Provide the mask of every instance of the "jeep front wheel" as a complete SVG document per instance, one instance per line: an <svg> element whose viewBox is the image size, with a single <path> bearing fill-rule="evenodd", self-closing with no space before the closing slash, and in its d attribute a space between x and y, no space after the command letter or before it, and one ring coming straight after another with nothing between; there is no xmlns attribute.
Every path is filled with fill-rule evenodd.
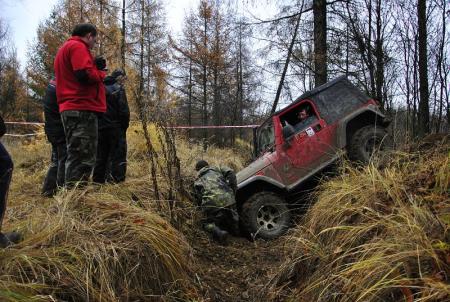
<svg viewBox="0 0 450 302"><path fill-rule="evenodd" d="M242 206L241 219L242 224L246 231L253 237L259 237L265 239L273 239L278 237L284 233L288 227L291 219L291 214L284 200L278 195L272 192L260 192L250 197Z"/></svg>
<svg viewBox="0 0 450 302"><path fill-rule="evenodd" d="M366 126L356 131L352 137L350 142L348 146L348 155L351 160L367 164L370 160L373 154L377 151L383 151L391 146L390 139L386 131L383 127L371 126Z"/></svg>

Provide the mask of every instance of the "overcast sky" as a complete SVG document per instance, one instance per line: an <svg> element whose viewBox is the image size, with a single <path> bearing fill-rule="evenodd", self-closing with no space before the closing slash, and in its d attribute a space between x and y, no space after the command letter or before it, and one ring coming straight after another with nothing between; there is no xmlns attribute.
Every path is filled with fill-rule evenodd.
<svg viewBox="0 0 450 302"><path fill-rule="evenodd" d="M36 35L36 31L38 24L49 16L51 10L58 0L0 0L1 9L0 14L1 19L5 20L9 26L13 42L17 49L18 57L23 68L26 61L26 57L27 45L32 42ZM172 34L175 34L181 30L182 25L182 21L186 12L192 8L196 8L200 0L164 0L169 29ZM254 15L263 18L271 15L269 12L273 11L274 6L269 4L268 1L262 1L264 5L254 5L249 8L247 1L236 1L234 5L245 5L245 7L240 7L240 11L246 15Z"/></svg>
<svg viewBox="0 0 450 302"><path fill-rule="evenodd" d="M38 24L49 16L51 10L58 0L0 0L0 4L2 8L0 11L0 16L9 26L12 39L17 49L18 57L23 67L26 61L26 56L27 46L36 36L36 31ZM189 9L198 5L199 0L165 0L166 4L166 9L169 27L172 32L180 31L184 15Z"/></svg>

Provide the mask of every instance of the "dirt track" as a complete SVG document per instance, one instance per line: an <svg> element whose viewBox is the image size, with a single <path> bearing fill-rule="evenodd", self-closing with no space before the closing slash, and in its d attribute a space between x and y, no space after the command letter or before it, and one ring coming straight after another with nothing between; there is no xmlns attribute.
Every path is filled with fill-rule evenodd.
<svg viewBox="0 0 450 302"><path fill-rule="evenodd" d="M268 242L260 240L252 242L244 238L231 237L228 246L223 246L219 245L207 237L205 233L200 230L196 230L188 240L193 248L195 258L197 259L195 281L200 289L202 295L206 301L266 301L265 293L264 289L268 282L271 270L279 266L282 258L282 247L284 240L283 238Z"/></svg>

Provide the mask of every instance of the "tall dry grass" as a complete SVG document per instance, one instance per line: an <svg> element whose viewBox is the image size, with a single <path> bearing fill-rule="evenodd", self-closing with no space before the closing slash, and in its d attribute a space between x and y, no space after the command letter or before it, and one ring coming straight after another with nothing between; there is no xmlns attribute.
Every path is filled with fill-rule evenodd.
<svg viewBox="0 0 450 302"><path fill-rule="evenodd" d="M139 192L145 192L148 172L139 152L134 145L130 145L130 156L129 178L126 183L118 185L90 186L86 188L60 192L54 199L46 199L39 195L50 157L50 150L42 133L36 139L25 143L10 140L6 143L15 163L8 208L3 230L19 230L25 238L21 243L0 251L0 301L170 301L184 299L196 294L190 282L192 259L190 247L183 235L155 211L149 194L142 194L140 204L133 201L132 190L143 185Z"/></svg>
<svg viewBox="0 0 450 302"><path fill-rule="evenodd" d="M36 138L28 140L9 139L4 142L15 163L6 217L3 227L4 231L17 230L23 234L25 240L17 245L0 251L0 301L166 301L194 299L198 296L191 282L191 270L193 263L190 246L177 228L184 230L193 226L194 207L186 197L180 195L175 208L169 211L164 193L169 189L164 175L157 174L163 200L156 201L153 197L147 151L141 127L134 124L128 131L128 169L126 182L121 184L91 185L86 188L63 191L54 198L43 198L40 193L50 158L50 147L41 128ZM205 154L199 144L187 141L181 136L177 136L176 141L183 179L187 191L195 175L194 166L197 159L205 159L214 165L227 165L237 169L242 168L244 159L230 149L209 148ZM150 124L149 131L157 153L162 151L156 128Z"/></svg>
<svg viewBox="0 0 450 302"><path fill-rule="evenodd" d="M399 152L393 155L389 163L384 163L382 169L373 163L361 170L348 165L343 166L341 175L321 185L317 190L317 202L308 213L303 223L295 229L286 244L286 262L276 273L270 283L271 295L274 300L296 301L381 301L450 301L450 151L448 140L439 143L434 148L412 153Z"/></svg>

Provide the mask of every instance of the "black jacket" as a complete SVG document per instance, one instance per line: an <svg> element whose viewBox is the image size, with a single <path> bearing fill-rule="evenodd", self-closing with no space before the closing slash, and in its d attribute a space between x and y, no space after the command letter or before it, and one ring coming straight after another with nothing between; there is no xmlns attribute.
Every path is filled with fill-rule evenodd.
<svg viewBox="0 0 450 302"><path fill-rule="evenodd" d="M44 125L45 132L50 140L50 137L57 138L65 138L64 130L59 111L59 108L57 103L56 90L56 83L52 80L47 86L45 95L43 101L45 121L45 127Z"/></svg>
<svg viewBox="0 0 450 302"><path fill-rule="evenodd" d="M118 83L117 83L115 78L109 76L104 79L106 94L106 98L107 108L106 112L99 117L98 124L99 130L106 129L117 128L121 128L125 130L128 128L130 117L130 113L127 100L125 91L123 87Z"/></svg>

